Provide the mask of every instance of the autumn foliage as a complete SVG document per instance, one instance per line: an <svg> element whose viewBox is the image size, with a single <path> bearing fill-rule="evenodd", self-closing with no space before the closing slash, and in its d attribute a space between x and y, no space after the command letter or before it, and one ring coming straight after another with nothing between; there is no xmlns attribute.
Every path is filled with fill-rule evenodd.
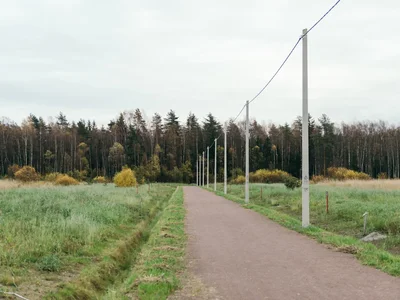
<svg viewBox="0 0 400 300"><path fill-rule="evenodd" d="M234 179L233 179L231 183L234 184L244 184L246 179L245 176L241 175L238 176Z"/></svg>
<svg viewBox="0 0 400 300"><path fill-rule="evenodd" d="M94 178L93 181L95 183L107 183L107 179L103 176L98 176Z"/></svg>
<svg viewBox="0 0 400 300"><path fill-rule="evenodd" d="M286 181L284 180L290 176L290 174L284 171L280 170L274 170L260 169L255 172L250 174L250 180L251 182L260 183L282 183Z"/></svg>
<svg viewBox="0 0 400 300"><path fill-rule="evenodd" d="M23 167L15 173L15 178L23 182L30 182L39 180L40 177L39 176L36 172L35 168L34 168L30 166L25 166Z"/></svg>
<svg viewBox="0 0 400 300"><path fill-rule="evenodd" d="M55 183L57 185L69 186L72 185L79 185L79 181L78 181L72 177L69 176L64 174L65 175L61 175L56 178Z"/></svg>
<svg viewBox="0 0 400 300"><path fill-rule="evenodd" d="M117 173L114 178L114 182L117 187L132 187L137 185L137 181L135 175L135 173L129 168L124 168L122 171Z"/></svg>
<svg viewBox="0 0 400 300"><path fill-rule="evenodd" d="M16 164L12 164L14 165L9 166L7 172L7 174L9 178L15 178L16 171L17 172L22 168L18 165Z"/></svg>
<svg viewBox="0 0 400 300"><path fill-rule="evenodd" d="M44 180L47 182L52 182L54 183L57 179L58 177L63 176L63 174L56 172L52 172L54 173L50 173L45 176Z"/></svg>
<svg viewBox="0 0 400 300"><path fill-rule="evenodd" d="M359 172L340 167L341 168L332 167L327 169L327 172L329 179L340 180L368 180L372 178L367 174L362 172Z"/></svg>

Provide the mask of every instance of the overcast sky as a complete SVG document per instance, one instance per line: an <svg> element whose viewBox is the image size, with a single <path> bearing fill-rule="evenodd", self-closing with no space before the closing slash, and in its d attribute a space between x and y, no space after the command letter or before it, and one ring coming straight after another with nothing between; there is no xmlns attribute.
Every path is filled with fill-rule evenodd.
<svg viewBox="0 0 400 300"><path fill-rule="evenodd" d="M200 1L180 0L159 1L115 0L58 0L0 0L0 114L19 122L31 113L45 118L55 116L61 111L67 115L68 120L95 119L98 124L106 124L124 110L139 108L150 118L156 111L164 116L172 108L183 122L191 110L202 120L210 111L222 122L237 115L246 100L251 99L271 77L301 34L303 28L309 27L316 21L334 4L336 0L281 0L277 1L255 0L204 0ZM309 111L315 118L326 112L334 122L382 119L398 125L400 109L400 21L400 3L395 0L343 0L326 19L309 34ZM298 47L279 75L268 88L250 107L250 116L261 122L291 123L301 112L301 47Z"/></svg>

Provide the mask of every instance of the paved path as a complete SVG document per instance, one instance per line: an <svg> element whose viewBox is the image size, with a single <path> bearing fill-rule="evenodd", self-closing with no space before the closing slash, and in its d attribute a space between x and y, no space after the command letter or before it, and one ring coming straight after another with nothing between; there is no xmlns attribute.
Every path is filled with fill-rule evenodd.
<svg viewBox="0 0 400 300"><path fill-rule="evenodd" d="M378 300L376 299L400 300L400 280L375 269L361 265L352 255L333 251L309 238L289 230L250 210L245 209L230 201L196 187L184 187L187 212L186 224L189 240L188 253L194 263L193 272L206 286L215 289L220 298L229 300L244 299L277 299L282 300L297 299L336 300L349 299Z"/></svg>

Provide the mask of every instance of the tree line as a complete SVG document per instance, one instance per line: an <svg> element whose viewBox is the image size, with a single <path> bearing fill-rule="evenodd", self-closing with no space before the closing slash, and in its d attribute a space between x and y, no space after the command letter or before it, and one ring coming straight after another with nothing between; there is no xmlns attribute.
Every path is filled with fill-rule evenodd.
<svg viewBox="0 0 400 300"><path fill-rule="evenodd" d="M79 172L89 179L98 176L113 177L125 164L155 181L195 182L197 156L211 146L215 138L219 137L217 145L217 157L214 157L214 147L210 151L210 167L217 158L217 175L219 181L223 181L223 135L223 126L210 112L202 121L191 112L183 121L171 109L164 118L156 112L148 122L140 109L124 112L105 126L98 126L95 121L81 119L77 122L69 121L62 112L51 121L45 122L43 118L31 114L20 125L5 117L0 120L0 176L6 176L13 165L28 165L34 167L42 175L54 172L69 173ZM383 174L390 178L399 178L400 174L399 143L400 139L400 128L382 121L334 124L326 114L317 119L309 116L310 152L310 175L325 175L328 167L342 167L366 173L373 177ZM291 123L262 125L255 120L250 121L250 171L261 169L280 169L297 177L301 176L301 118L299 117ZM230 119L227 123L228 176L232 178L243 172L245 165L245 122L234 122ZM214 168L210 168L210 174L214 173Z"/></svg>

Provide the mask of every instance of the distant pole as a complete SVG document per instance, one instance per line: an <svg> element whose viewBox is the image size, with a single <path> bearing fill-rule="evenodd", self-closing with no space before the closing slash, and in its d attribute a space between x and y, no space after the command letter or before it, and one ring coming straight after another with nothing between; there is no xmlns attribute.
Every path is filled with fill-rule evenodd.
<svg viewBox="0 0 400 300"><path fill-rule="evenodd" d="M246 204L249 203L249 101L247 101L246 104L246 154L245 181L245 202Z"/></svg>
<svg viewBox="0 0 400 300"><path fill-rule="evenodd" d="M198 155L198 171L199 169L198 176L198 185L201 186L201 157L202 156Z"/></svg>
<svg viewBox="0 0 400 300"><path fill-rule="evenodd" d="M196 162L196 184L198 187L198 157L197 155Z"/></svg>
<svg viewBox="0 0 400 300"><path fill-rule="evenodd" d="M214 191L218 190L217 189L217 140L216 138L214 142L215 146L215 150L214 165Z"/></svg>
<svg viewBox="0 0 400 300"><path fill-rule="evenodd" d="M224 194L227 194L227 126L225 123L224 138Z"/></svg>
<svg viewBox="0 0 400 300"><path fill-rule="evenodd" d="M207 148L207 188L209 188L209 145Z"/></svg>
<svg viewBox="0 0 400 300"><path fill-rule="evenodd" d="M203 160L203 164L202 168L203 166L202 181L202 185L204 188L205 182L205 153L203 150L203 155L202 162Z"/></svg>
<svg viewBox="0 0 400 300"><path fill-rule="evenodd" d="M302 130L302 226L307 228L310 224L309 217L309 152L308 111L308 58L307 33L307 29L303 29L303 36L302 40L303 48L303 57L302 61L303 65L303 82L302 86L303 94L302 117L303 115Z"/></svg>

